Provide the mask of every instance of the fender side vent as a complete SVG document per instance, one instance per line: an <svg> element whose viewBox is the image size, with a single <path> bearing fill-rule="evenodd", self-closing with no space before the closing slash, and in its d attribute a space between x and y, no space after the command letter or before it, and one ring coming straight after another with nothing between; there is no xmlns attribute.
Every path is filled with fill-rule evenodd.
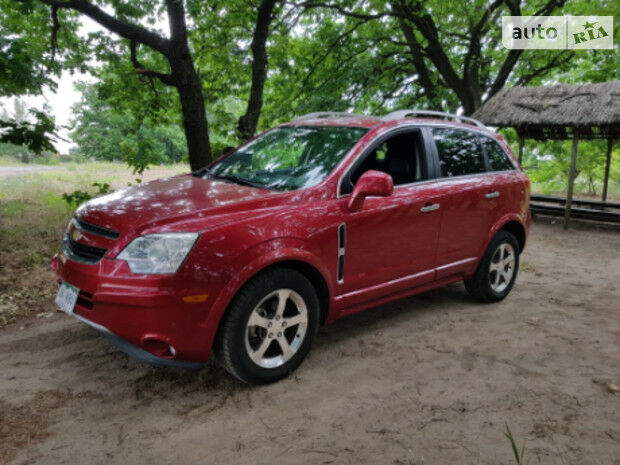
<svg viewBox="0 0 620 465"><path fill-rule="evenodd" d="M342 284L344 275L345 254L346 242L346 224L343 223L338 226L338 250L337 273L337 282Z"/></svg>

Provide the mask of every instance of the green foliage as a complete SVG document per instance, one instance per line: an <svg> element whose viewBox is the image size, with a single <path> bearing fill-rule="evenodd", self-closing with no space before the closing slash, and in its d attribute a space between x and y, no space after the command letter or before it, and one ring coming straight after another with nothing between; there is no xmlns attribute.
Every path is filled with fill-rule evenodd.
<svg viewBox="0 0 620 465"><path fill-rule="evenodd" d="M523 166L528 175L539 191L544 194L565 193L567 188L572 147L572 141L540 141L526 140L524 148ZM577 166L577 176L575 180L575 191L585 193L589 195L599 195L602 188L606 161L607 145L607 140L580 140L578 145ZM620 148L616 142L611 158L609 179L610 185L620 182ZM512 146L513 151L517 154L518 146L518 140L514 130L502 130L502 134Z"/></svg>
<svg viewBox="0 0 620 465"><path fill-rule="evenodd" d="M70 70L86 70L88 42L78 38L79 24L79 14L66 10L58 10L58 18L61 25L57 32L55 44L52 43L51 28L51 8L36 0L0 0L0 95L5 96L21 95L26 93L37 94L46 86L56 88L54 77L58 77L63 69Z"/></svg>
<svg viewBox="0 0 620 465"><path fill-rule="evenodd" d="M63 27L57 30L54 42L51 38L50 7L34 0L0 0L0 96L13 96L27 94L40 94L45 87L56 89L54 77L58 77L63 69L71 71L76 69L85 70L85 41L77 40L77 34L79 27L78 16L70 12L57 12ZM5 115L0 116L0 142L27 146L31 151L39 153L45 150L54 150L53 144L55 127L53 118L41 110L31 110L32 121L10 118Z"/></svg>
<svg viewBox="0 0 620 465"><path fill-rule="evenodd" d="M98 87L82 83L77 86L82 92L82 101L73 107L74 114L72 138L78 146L78 151L84 158L111 161L125 161L138 173L142 173L149 164L166 164L180 162L187 151L184 133L180 127L172 125L154 125L147 121L139 120L129 111L119 111L112 106L111 102L101 97Z"/></svg>
<svg viewBox="0 0 620 465"><path fill-rule="evenodd" d="M85 202L95 197L106 194L110 192L110 183L103 183L95 182L91 185L97 188L97 191L95 193L91 193L81 190L77 190L69 194L65 193L62 194L62 198L69 206L76 207Z"/></svg>
<svg viewBox="0 0 620 465"><path fill-rule="evenodd" d="M45 150L55 151L51 138L55 128L54 121L43 112L36 110L32 110L31 113L36 122L32 123L25 121L17 121L13 119L5 120L0 120L0 143L5 143L17 145L25 145L31 152L39 153Z"/></svg>
<svg viewBox="0 0 620 465"><path fill-rule="evenodd" d="M390 15L400 2L392 0L376 0L370 3L362 0L337 0L323 3L334 5L353 14L383 14L380 18L371 20L343 15L335 8L317 8L309 10L302 18L293 34L273 37L271 45L270 77L267 82L263 120L268 125L305 112L331 110L346 111L350 110L379 114L398 108L423 108L456 112L462 105L452 86L447 84L429 58L428 42L417 30L415 36L429 72L430 81L437 87L432 100L422 89L420 77L412 64L410 48L400 26L400 20ZM558 58L559 52L550 50L525 50L505 85L539 85L561 77L565 82L586 82L611 79L618 76L620 67L619 56L614 50L583 50L572 56L567 52ZM410 5L420 5L429 12L437 28L438 38L452 68L459 74L465 67L471 28L482 18L491 2L480 0L464 2L450 2L446 0L427 0L420 2L404 2ZM477 82L483 92L488 89L509 53L501 44L501 16L510 14L506 2L498 8L482 31L482 37L478 71L470 76L461 76L466 83ZM597 0L593 2L573 1L555 8L552 14L614 14L614 3L609 0ZM536 0L522 3L522 15L534 14L547 1Z"/></svg>

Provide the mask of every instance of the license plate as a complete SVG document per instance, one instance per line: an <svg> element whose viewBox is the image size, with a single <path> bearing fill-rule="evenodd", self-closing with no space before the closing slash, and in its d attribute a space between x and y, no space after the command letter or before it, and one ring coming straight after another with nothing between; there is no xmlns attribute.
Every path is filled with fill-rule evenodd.
<svg viewBox="0 0 620 465"><path fill-rule="evenodd" d="M58 293L56 297L55 302L60 309L68 314L72 314L79 294L79 289L65 282L63 282L60 287Z"/></svg>

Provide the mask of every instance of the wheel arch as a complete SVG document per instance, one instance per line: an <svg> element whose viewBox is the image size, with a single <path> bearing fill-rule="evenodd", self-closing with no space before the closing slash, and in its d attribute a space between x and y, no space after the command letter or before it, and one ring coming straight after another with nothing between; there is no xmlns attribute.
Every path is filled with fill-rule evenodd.
<svg viewBox="0 0 620 465"><path fill-rule="evenodd" d="M519 247L519 254L523 251L526 241L526 234L525 227L518 221L514 220L510 220L502 225L496 232L500 230L504 230L509 232L515 236L517 240Z"/></svg>
<svg viewBox="0 0 620 465"><path fill-rule="evenodd" d="M325 278L317 268L305 261L296 259L289 259L275 262L267 266L248 279L246 283L260 274L275 268L287 268L297 271L306 277L311 283L315 289L319 298L320 312L320 324L323 325L326 321L329 310L330 292Z"/></svg>
<svg viewBox="0 0 620 465"><path fill-rule="evenodd" d="M222 322L236 294L250 281L261 274L273 268L288 268L298 271L308 279L316 290L319 299L321 324L326 321L329 313L331 290L326 275L326 270L322 270L320 262L313 256L306 251L297 249L293 250L289 249L277 255L260 257L245 267L226 288L219 296L202 325L206 330L206 350L210 354L217 339Z"/></svg>

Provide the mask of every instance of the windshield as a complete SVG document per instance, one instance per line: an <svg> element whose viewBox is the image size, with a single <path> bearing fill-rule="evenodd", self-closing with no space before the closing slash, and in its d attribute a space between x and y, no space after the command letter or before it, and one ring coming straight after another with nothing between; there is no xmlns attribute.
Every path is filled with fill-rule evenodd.
<svg viewBox="0 0 620 465"><path fill-rule="evenodd" d="M210 167L209 172L213 177L251 184L271 189L292 190L314 186L324 180L342 158L368 130L367 128L328 126L290 126L276 128L258 137L246 145L241 147Z"/></svg>

